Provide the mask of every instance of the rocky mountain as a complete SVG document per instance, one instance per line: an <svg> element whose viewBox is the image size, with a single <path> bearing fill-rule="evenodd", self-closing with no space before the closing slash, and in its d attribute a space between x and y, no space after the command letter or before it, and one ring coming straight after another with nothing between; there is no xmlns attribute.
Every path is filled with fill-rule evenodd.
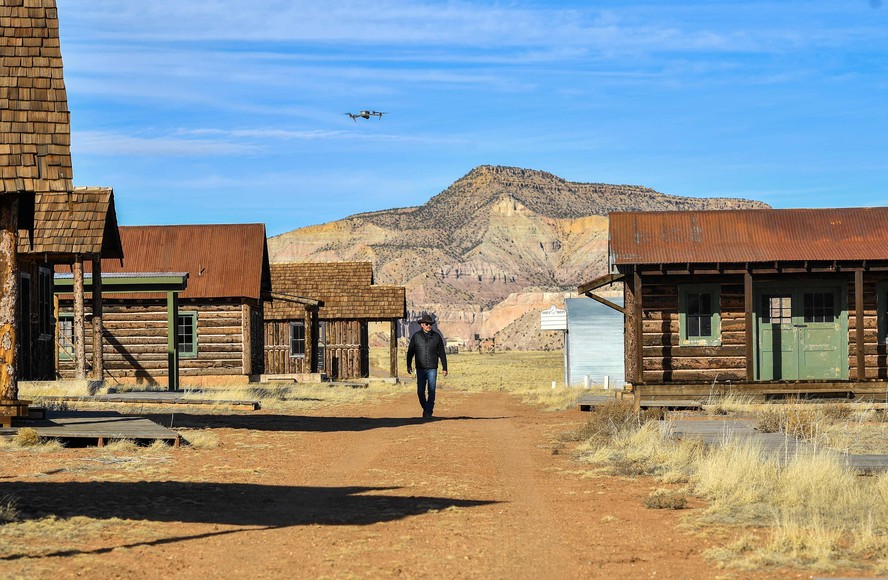
<svg viewBox="0 0 888 580"><path fill-rule="evenodd" d="M374 263L376 283L405 285L410 313L435 312L445 335L470 340L476 335L491 337L526 313L560 301L556 298L607 271L607 212L616 211L761 208L769 206L757 201L727 198L694 198L667 195L641 186L569 182L550 173L513 167L479 166L421 206L357 214L338 221L294 230L269 239L271 261L312 261L367 260Z"/></svg>

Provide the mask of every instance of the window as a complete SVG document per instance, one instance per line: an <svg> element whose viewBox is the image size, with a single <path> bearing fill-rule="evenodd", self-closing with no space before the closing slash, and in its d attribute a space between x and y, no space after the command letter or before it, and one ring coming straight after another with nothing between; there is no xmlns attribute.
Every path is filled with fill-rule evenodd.
<svg viewBox="0 0 888 580"><path fill-rule="evenodd" d="M75 356L74 343L74 337L73 314L68 314L64 313L59 315L58 326L58 338L59 360L74 360Z"/></svg>
<svg viewBox="0 0 888 580"><path fill-rule="evenodd" d="M177 342L179 356L185 358L192 358L197 357L197 312L179 312L177 326Z"/></svg>
<svg viewBox="0 0 888 580"><path fill-rule="evenodd" d="M296 358L304 358L306 350L305 339L305 325L304 321L290 322L290 356Z"/></svg>
<svg viewBox="0 0 888 580"><path fill-rule="evenodd" d="M834 308L835 296L833 292L805 292L803 295L804 319L805 323L825 322L830 323L834 322L835 318L835 310Z"/></svg>
<svg viewBox="0 0 888 580"><path fill-rule="evenodd" d="M680 345L713 346L720 344L720 287L714 283L706 285L688 285L679 287L679 299Z"/></svg>
<svg viewBox="0 0 888 580"><path fill-rule="evenodd" d="M766 294L762 296L762 301L760 318L762 323L770 324L785 325L792 324L792 294Z"/></svg>

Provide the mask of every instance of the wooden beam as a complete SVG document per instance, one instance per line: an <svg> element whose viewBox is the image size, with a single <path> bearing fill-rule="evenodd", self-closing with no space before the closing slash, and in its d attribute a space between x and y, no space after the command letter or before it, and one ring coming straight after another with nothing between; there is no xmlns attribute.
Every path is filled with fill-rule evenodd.
<svg viewBox="0 0 888 580"><path fill-rule="evenodd" d="M397 319L392 319L390 323L390 378L398 378L398 342L397 331L398 323Z"/></svg>
<svg viewBox="0 0 888 580"><path fill-rule="evenodd" d="M578 287L578 294L586 294L598 288L623 279L625 275L622 273L612 273L600 277Z"/></svg>
<svg viewBox="0 0 888 580"><path fill-rule="evenodd" d="M242 342L242 361L243 373L248 376L253 374L252 361L253 361L252 310L251 305L244 303L241 308L242 316L241 324Z"/></svg>
<svg viewBox="0 0 888 580"><path fill-rule="evenodd" d="M618 305L602 297L598 296L594 294L590 291L585 293L585 296L613 309L625 314L625 308Z"/></svg>
<svg viewBox="0 0 888 580"><path fill-rule="evenodd" d="M754 319L754 299L753 295L752 274L748 269L744 274L744 310L745 314L746 378L748 382L754 381L754 339L755 335L753 327Z"/></svg>
<svg viewBox="0 0 888 580"><path fill-rule="evenodd" d="M83 265L83 256L77 255L74 262L73 267L74 313L73 325L75 360L75 378L79 380L86 379L85 342L84 286Z"/></svg>
<svg viewBox="0 0 888 580"><path fill-rule="evenodd" d="M93 318L92 322L93 340L93 379L102 382L104 373L103 338L103 314L101 260L100 256L95 256L92 261L92 271L93 275L92 292L92 302Z"/></svg>
<svg viewBox="0 0 888 580"><path fill-rule="evenodd" d="M854 272L855 297L855 319L857 354L857 359L856 363L858 380L862 381L866 379L866 370L864 340L864 310L863 287L863 270L858 270Z"/></svg>

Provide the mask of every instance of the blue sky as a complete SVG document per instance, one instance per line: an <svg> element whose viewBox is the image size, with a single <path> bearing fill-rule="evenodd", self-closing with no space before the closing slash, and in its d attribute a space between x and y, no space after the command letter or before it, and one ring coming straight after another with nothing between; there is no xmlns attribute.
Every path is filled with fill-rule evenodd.
<svg viewBox="0 0 888 580"><path fill-rule="evenodd" d="M505 2L234 0L57 0L72 127L72 149L76 184L113 186L121 225L192 223L265 222L271 235L365 211L420 205L479 164L498 164L545 170L572 181L638 184L676 195L751 197L781 207L888 206L888 6L877 0L696 1L639 3L624 1ZM344 113L364 109L388 112L382 119L352 121Z"/></svg>

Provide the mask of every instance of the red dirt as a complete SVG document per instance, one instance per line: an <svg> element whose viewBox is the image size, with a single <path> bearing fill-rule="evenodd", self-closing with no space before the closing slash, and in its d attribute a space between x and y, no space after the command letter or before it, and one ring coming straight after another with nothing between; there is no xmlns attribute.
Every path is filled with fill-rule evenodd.
<svg viewBox="0 0 888 580"><path fill-rule="evenodd" d="M97 534L87 541L35 557L22 550L0 556L0 576L171 577L432 578L689 578L810 577L808 573L773 571L752 576L747 572L726 572L701 556L710 542L675 529L683 512L645 509L641 500L661 484L654 481L580 477L581 467L564 453L553 454L555 436L583 423L581 412L541 413L501 393L470 394L446 391L439 393L438 420L417 419L418 404L411 393L367 405L336 408L336 416L291 416L262 413L229 415L175 416L176 426L212 427L221 440L219 448L170 450L168 462L155 471L114 471L100 464L85 473L71 467L97 456L95 450L72 449L50 454L8 452L0 472L0 493L18 496L20 509L36 517L48 514L129 519L124 535Z"/></svg>

